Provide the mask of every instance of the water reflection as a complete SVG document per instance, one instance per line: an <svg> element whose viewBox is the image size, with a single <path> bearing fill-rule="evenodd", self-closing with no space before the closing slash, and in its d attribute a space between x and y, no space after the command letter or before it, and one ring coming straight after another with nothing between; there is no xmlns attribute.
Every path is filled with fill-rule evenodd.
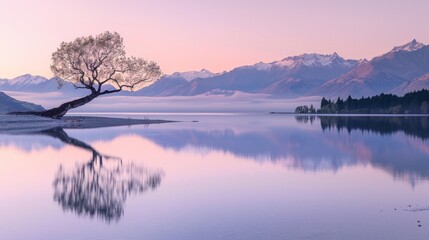
<svg viewBox="0 0 429 240"><path fill-rule="evenodd" d="M58 139L65 143L88 151L92 153L91 159L86 163L77 165L72 171L67 171L61 164L53 182L54 196L54 200L61 206L64 211L70 211L82 216L97 217L108 222L113 221L117 221L124 215L124 205L128 196L133 194L135 195L143 193L151 189L155 189L160 185L163 174L159 171L154 172L133 163L124 164L121 158L104 155L99 152L90 145L75 138L69 137L67 133L61 128L55 128L38 132L32 134L45 135Z"/></svg>
<svg viewBox="0 0 429 240"><path fill-rule="evenodd" d="M296 115L295 117L296 121L302 123L306 123L310 122L310 125L311 123L312 125L315 120L317 118L313 115Z"/></svg>
<svg viewBox="0 0 429 240"><path fill-rule="evenodd" d="M338 130L345 129L349 132L356 130L367 131L382 134L392 134L398 132L403 132L408 135L416 137L425 140L429 138L429 117L408 117L404 116L400 117L378 116L350 116L346 117L332 116L319 116L321 127L324 130L336 129ZM296 116L297 122L302 122L301 117L315 117L313 116Z"/></svg>
<svg viewBox="0 0 429 240"><path fill-rule="evenodd" d="M370 165L381 169L388 173L395 179L408 182L412 185L421 180L429 180L429 144L427 140L429 136L429 124L428 117L343 117L325 116L319 117L302 115L294 117L286 116L264 116L262 125L238 128L232 124L226 124L208 129L199 127L200 123L177 123L170 125L130 128L124 127L73 132L86 142L99 141L109 141L122 136L135 136L152 142L166 150L199 152L203 154L213 151L220 151L253 161L264 162L273 162L296 170L316 172L323 171L336 172L347 166ZM65 143L79 147L92 153L92 158L89 162L93 164L97 163L104 167L103 161L109 156L103 156L86 143L69 137L63 130L51 129L50 131L38 133L60 140ZM26 151L30 149L27 144L21 144L24 140L20 139L18 145ZM282 124L273 121L277 119L292 120ZM5 141L0 135L0 144Z"/></svg>
<svg viewBox="0 0 429 240"><path fill-rule="evenodd" d="M113 164L105 165L99 158L92 162L78 166L72 171L67 173L61 166L53 182L54 194L54 200L61 206L64 211L69 211L74 212L79 215L87 215L92 217L96 216L108 222L113 220L117 221L124 215L124 204L129 194L140 194L148 190L157 188L160 185L162 174L148 172L147 169L131 164L124 165L117 161Z"/></svg>
<svg viewBox="0 0 429 240"><path fill-rule="evenodd" d="M413 186L419 181L429 179L429 145L427 141L429 137L429 117L405 116L398 117L384 116L317 116L323 134L314 136L319 136L320 147L325 148L331 144L337 148L331 153L338 153L344 151L349 152L352 158L356 159L355 164L370 164L380 168L392 175L395 179L405 181L409 183ZM296 116L296 121L300 123L307 124L316 121L314 116ZM346 133L342 132L344 129Z"/></svg>
<svg viewBox="0 0 429 240"><path fill-rule="evenodd" d="M392 175L394 179L407 182L413 186L420 181L429 179L429 143L427 139L429 135L428 117L333 117L297 116L296 119L303 127L286 124L281 126L267 124L264 128L237 130L233 128L227 128L216 130L182 129L149 129L145 132L140 132L142 136L166 148L181 151L192 149L203 152L208 151L221 151L229 153L256 161L269 161L281 164L290 168L305 171L329 171L336 172L345 166L370 165L379 168Z"/></svg>
<svg viewBox="0 0 429 240"><path fill-rule="evenodd" d="M429 194L429 182L420 182L414 189L409 185L429 178L429 141L401 130L389 134L353 127L351 131L333 124L328 128L321 128L321 118L296 121L294 116L263 116L259 119L248 115L233 122L218 123L222 118L213 117L212 123L179 123L160 125L71 130L53 129L33 135L0 135L0 173L3 209L0 219L0 239L60 239L66 237L72 239L328 239L425 239L429 232L425 223L429 222L429 216L424 212ZM144 162L150 169L162 169L168 172L168 178L138 166L139 158L157 160ZM132 199L129 195L138 194L155 188L156 193ZM107 222L113 223L119 219L119 224L103 224ZM90 217L99 220L90 222ZM418 221L424 224L417 227ZM406 209L417 212L401 211Z"/></svg>

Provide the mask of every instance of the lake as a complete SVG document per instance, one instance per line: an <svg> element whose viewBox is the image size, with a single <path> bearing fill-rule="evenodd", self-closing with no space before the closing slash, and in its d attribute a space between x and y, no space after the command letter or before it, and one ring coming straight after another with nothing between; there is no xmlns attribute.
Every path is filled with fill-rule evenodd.
<svg viewBox="0 0 429 240"><path fill-rule="evenodd" d="M296 239L427 239L429 232L429 117L366 117L304 116L257 114L129 114L109 114L109 116L175 120L183 122L93 129L56 129L25 135L0 135L0 239L104 239Z"/></svg>

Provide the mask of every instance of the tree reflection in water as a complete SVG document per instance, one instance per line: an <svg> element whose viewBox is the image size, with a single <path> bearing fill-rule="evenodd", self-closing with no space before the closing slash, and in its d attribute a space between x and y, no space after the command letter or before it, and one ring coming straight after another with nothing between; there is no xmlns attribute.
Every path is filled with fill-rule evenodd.
<svg viewBox="0 0 429 240"><path fill-rule="evenodd" d="M303 149L320 149L320 156L324 155L324 159L333 159L344 154L342 159L336 163L337 168L343 166L345 162L352 163L349 161L355 159L355 164L362 162L382 169L386 171L396 179L408 182L413 187L419 182L425 180L429 180L429 163L428 165L429 147L428 143L429 137L429 116L423 115L354 115L340 115L336 116L324 115L319 115L317 119L323 132L337 131L338 132L345 131L349 137L344 137L345 134L319 134L319 139L313 138L318 141L318 148L313 145ZM298 123L308 124L310 118L315 116L301 115L297 115L296 119ZM353 131L360 133L351 135ZM405 138L402 135L409 136ZM393 137L385 137L391 135Z"/></svg>
<svg viewBox="0 0 429 240"><path fill-rule="evenodd" d="M149 190L157 188L160 184L163 176L162 172L158 171L152 172L145 168L132 163L124 164L121 159L103 155L89 145L79 140L69 137L63 129L59 128L55 128L39 133L59 139L63 142L92 152L92 157L90 161L84 164L77 165L73 171L67 171L61 165L53 181L54 195L54 199L62 207L64 211L71 211L83 216L98 217L108 222L117 221L124 215L124 204L128 196L134 194L140 194Z"/></svg>
<svg viewBox="0 0 429 240"><path fill-rule="evenodd" d="M413 115L409 116L405 115L400 116L396 115L386 115L380 116L376 115L372 116L368 115L340 115L336 116L322 115L317 116L320 122L322 131L334 129L338 130L345 129L350 133L351 131L356 130L372 132L380 134L380 135L391 134L398 132L403 132L407 135L416 137L424 140L429 139L429 116L425 115ZM316 116L312 115L296 115L295 118L297 122L305 124L309 122L312 124L316 120Z"/></svg>
<svg viewBox="0 0 429 240"><path fill-rule="evenodd" d="M338 129L336 130L346 129L349 133L354 130L373 132L383 135L388 134L392 134L398 132L402 132L407 135L419 138L423 140L429 139L429 116L392 116L386 115L384 116L319 116L321 126L322 130Z"/></svg>

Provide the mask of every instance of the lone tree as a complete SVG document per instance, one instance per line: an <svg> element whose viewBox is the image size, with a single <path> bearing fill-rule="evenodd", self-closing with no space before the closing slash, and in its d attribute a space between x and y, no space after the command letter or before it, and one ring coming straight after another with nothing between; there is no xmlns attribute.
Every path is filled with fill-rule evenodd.
<svg viewBox="0 0 429 240"><path fill-rule="evenodd" d="M159 78L161 74L160 67L154 62L134 57L127 57L124 50L123 39L117 32L112 33L107 31L96 36L80 37L71 42L63 42L57 50L52 55L52 61L51 69L55 76L59 78L58 83L60 88L65 81L70 82L78 89L86 89L90 90L90 94L84 97L68 102L62 104L58 107L44 111L23 113L58 119L62 117L71 109L76 108L85 104L100 96L118 92L125 89L130 91L142 86L148 82L153 81ZM110 84L114 89L104 87Z"/></svg>

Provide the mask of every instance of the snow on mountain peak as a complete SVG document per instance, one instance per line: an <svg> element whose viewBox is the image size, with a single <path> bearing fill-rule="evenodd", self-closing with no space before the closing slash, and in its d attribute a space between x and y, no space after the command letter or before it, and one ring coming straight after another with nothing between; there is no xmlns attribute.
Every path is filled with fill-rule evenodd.
<svg viewBox="0 0 429 240"><path fill-rule="evenodd" d="M400 52L398 51L412 52L417 50L425 46L423 43L417 42L414 38L412 41L406 44L401 46L397 46L393 48L391 52Z"/></svg>
<svg viewBox="0 0 429 240"><path fill-rule="evenodd" d="M358 62L355 60L347 60L338 55L335 51L333 54L326 55L313 53L308 54L304 54L296 56L287 57L282 60L269 63L260 62L250 66L244 66L244 68L252 68L261 71L269 71L272 67L289 68L289 69L301 66L322 67L329 66L333 64L340 64L345 65L350 67L355 65Z"/></svg>
<svg viewBox="0 0 429 240"><path fill-rule="evenodd" d="M264 71L269 70L272 66L273 65L269 63L259 62L260 63L255 63L257 64L253 65L256 69L260 71Z"/></svg>
<svg viewBox="0 0 429 240"><path fill-rule="evenodd" d="M280 61L276 62L273 63L278 66L293 68L291 67L302 66L328 66L334 63L340 63L348 64L347 60L346 60L341 57L335 52L335 53L327 55L312 53L308 54L304 54L297 56L288 57Z"/></svg>
<svg viewBox="0 0 429 240"><path fill-rule="evenodd" d="M191 81L198 78L208 78L217 75L205 69L200 70L202 71L196 71L180 72L176 72L169 76L173 77L182 78L188 81Z"/></svg>
<svg viewBox="0 0 429 240"><path fill-rule="evenodd" d="M10 85L22 85L39 84L49 80L44 77L35 75L25 74L9 80L10 81L8 81Z"/></svg>

